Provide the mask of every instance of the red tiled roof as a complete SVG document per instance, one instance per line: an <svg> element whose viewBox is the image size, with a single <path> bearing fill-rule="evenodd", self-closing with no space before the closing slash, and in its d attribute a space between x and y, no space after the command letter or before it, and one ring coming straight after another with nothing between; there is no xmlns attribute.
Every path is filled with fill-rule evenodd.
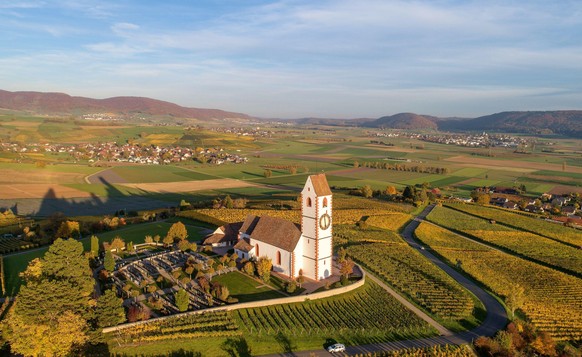
<svg viewBox="0 0 582 357"><path fill-rule="evenodd" d="M251 251L254 247L254 246L249 244L245 239L241 239L233 248L247 253Z"/></svg>
<svg viewBox="0 0 582 357"><path fill-rule="evenodd" d="M245 220L240 228L240 232L250 235L250 234L253 230L258 222L260 218L260 217L253 215L247 215L246 219Z"/></svg>
<svg viewBox="0 0 582 357"><path fill-rule="evenodd" d="M231 241L236 241L238 238L238 234L240 229L244 222L237 222L236 223L232 223L219 227L225 234L219 233L214 233L207 236L204 240L203 244L212 244Z"/></svg>
<svg viewBox="0 0 582 357"><path fill-rule="evenodd" d="M287 251L292 252L295 248L301 236L300 226L284 219L267 216L261 216L253 230L249 233L252 239L269 244Z"/></svg>
<svg viewBox="0 0 582 357"><path fill-rule="evenodd" d="M325 196L332 195L332 193L329 187L325 174L318 174L316 175L311 175L309 176L311 180L315 192L317 196Z"/></svg>

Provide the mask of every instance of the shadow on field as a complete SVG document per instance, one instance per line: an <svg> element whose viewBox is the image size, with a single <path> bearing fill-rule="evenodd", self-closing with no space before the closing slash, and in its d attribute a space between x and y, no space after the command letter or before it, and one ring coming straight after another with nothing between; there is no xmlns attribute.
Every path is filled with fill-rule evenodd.
<svg viewBox="0 0 582 357"><path fill-rule="evenodd" d="M126 211L161 208L167 208L169 203L148 197L148 193L144 191L135 195L129 195L119 190L112 184L102 177L98 178L104 186L105 192L102 198L92 193L89 198L58 198L53 188L49 188L42 199L34 198L16 199L10 200L8 199L0 200L0 209L5 209L10 208L16 214L30 216L40 216L47 217L56 212L61 212L67 216L109 215L121 209Z"/></svg>
<svg viewBox="0 0 582 357"><path fill-rule="evenodd" d="M229 356L234 357L248 357L252 356L251 349L244 337L237 338L229 338L223 343L221 347Z"/></svg>

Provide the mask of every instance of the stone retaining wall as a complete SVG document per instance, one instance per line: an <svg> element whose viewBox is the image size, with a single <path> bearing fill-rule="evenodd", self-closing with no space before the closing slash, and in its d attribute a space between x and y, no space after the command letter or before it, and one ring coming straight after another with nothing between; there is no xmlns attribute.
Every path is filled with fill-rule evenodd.
<svg viewBox="0 0 582 357"><path fill-rule="evenodd" d="M292 303L321 299L346 293L356 289L364 285L365 281L365 271L358 266L355 266L361 271L362 277L359 281L344 287L336 288L325 291L309 294L265 300L234 304L199 310L186 312L137 322L123 324L116 326L103 329L103 333L107 333L117 331L135 326L179 317L219 311L230 311L247 308L253 308Z"/></svg>

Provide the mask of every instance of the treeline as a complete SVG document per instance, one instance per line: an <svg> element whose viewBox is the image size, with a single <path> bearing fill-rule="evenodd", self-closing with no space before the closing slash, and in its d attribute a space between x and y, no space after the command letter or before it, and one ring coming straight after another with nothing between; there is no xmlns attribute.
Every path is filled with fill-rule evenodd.
<svg viewBox="0 0 582 357"><path fill-rule="evenodd" d="M449 168L443 167L413 165L399 164L401 163L392 164L387 162L369 161L365 161L360 164L359 161L354 161L353 165L355 168L360 167L364 167L369 168L390 170L412 172L434 174L447 174L450 172Z"/></svg>

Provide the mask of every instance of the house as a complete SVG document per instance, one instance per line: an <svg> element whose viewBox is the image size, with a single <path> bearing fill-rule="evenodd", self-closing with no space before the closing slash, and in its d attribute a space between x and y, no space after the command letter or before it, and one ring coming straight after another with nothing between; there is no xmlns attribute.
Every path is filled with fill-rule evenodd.
<svg viewBox="0 0 582 357"><path fill-rule="evenodd" d="M540 213L544 212L544 209L542 207L538 207L538 206L532 204L528 204L525 208L524 211L529 212L536 213Z"/></svg>
<svg viewBox="0 0 582 357"><path fill-rule="evenodd" d="M491 204L496 204L494 205L502 206L509 201L508 200L508 199L504 197L496 197L491 200Z"/></svg>
<svg viewBox="0 0 582 357"><path fill-rule="evenodd" d="M559 196L561 197L556 197L551 201L552 205L558 206L562 206L566 204L570 201L570 199L569 197Z"/></svg>
<svg viewBox="0 0 582 357"><path fill-rule="evenodd" d="M510 209L517 209L518 205L517 203L512 201L508 201L502 205L503 208Z"/></svg>
<svg viewBox="0 0 582 357"><path fill-rule="evenodd" d="M571 216L575 215L577 211L576 207L572 206L564 206L563 208L562 206L561 212L562 214L567 216Z"/></svg>
<svg viewBox="0 0 582 357"><path fill-rule="evenodd" d="M227 224L217 228L214 232L204 238L203 245L210 245L213 247L222 247L235 245L238 240L238 237L242 222L234 223Z"/></svg>
<svg viewBox="0 0 582 357"><path fill-rule="evenodd" d="M238 240L234 248L239 257L249 259L257 259L264 256L269 257L273 264L273 270L289 277L298 277L301 270L304 277L318 281L332 275L332 195L325 174L309 175L301 194L301 225L279 218L271 217L267 215L259 216L249 215L241 225L238 236Z"/></svg>

